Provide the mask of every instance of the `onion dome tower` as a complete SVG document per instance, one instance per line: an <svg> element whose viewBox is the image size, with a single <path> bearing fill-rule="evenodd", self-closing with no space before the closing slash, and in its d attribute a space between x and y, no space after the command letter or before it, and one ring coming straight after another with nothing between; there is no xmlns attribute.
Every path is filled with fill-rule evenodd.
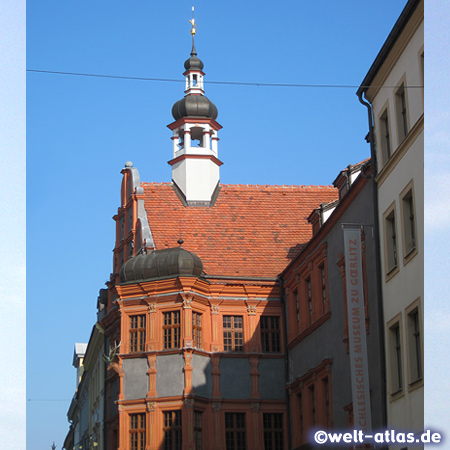
<svg viewBox="0 0 450 450"><path fill-rule="evenodd" d="M169 163L172 167L172 180L179 195L186 206L212 206L219 192L219 167L223 164L218 158L218 140L217 133L222 127L216 121L218 113L217 107L204 95L203 68L203 63L197 56L194 40L196 32L196 24L193 18L191 21L192 49L190 58L185 62L185 97L174 104L172 110L172 114L175 121L167 127L173 131L173 158Z"/></svg>

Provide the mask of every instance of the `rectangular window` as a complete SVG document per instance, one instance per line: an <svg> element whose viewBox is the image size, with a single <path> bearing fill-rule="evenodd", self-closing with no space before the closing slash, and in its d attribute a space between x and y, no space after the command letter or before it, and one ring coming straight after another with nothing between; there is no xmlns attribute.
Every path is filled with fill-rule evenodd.
<svg viewBox="0 0 450 450"><path fill-rule="evenodd" d="M421 78L422 86L424 86L424 71L425 67L424 58L424 52L422 52L420 56L420 68ZM422 98L423 96L424 90L422 87Z"/></svg>
<svg viewBox="0 0 450 450"><path fill-rule="evenodd" d="M299 420L300 434L303 435L304 429L303 407L303 399L302 394L300 391L297 395L299 412Z"/></svg>
<svg viewBox="0 0 450 450"><path fill-rule="evenodd" d="M181 415L181 411L164 411L164 429L163 427L164 434L164 450L182 450L182 430Z"/></svg>
<svg viewBox="0 0 450 450"><path fill-rule="evenodd" d="M415 308L413 311L409 312L407 317L408 325L409 362L410 370L410 382L412 383L418 380L422 379L423 374L422 367L422 354L421 331L419 309Z"/></svg>
<svg viewBox="0 0 450 450"><path fill-rule="evenodd" d="M401 143L408 133L408 122L407 113L406 94L406 90L403 82L396 92L395 97L395 101L397 124L398 138L398 142Z"/></svg>
<svg viewBox="0 0 450 450"><path fill-rule="evenodd" d="M201 320L202 316L200 313L194 312L192 314L192 320L193 340L193 344L194 348L196 348L201 349L202 343L202 325Z"/></svg>
<svg viewBox="0 0 450 450"><path fill-rule="evenodd" d="M311 279L310 277L306 279L306 290L308 302L309 319L310 323L312 323L313 309L312 292L311 289Z"/></svg>
<svg viewBox="0 0 450 450"><path fill-rule="evenodd" d="M284 450L283 437L283 413L264 413L263 416L264 438L264 450Z"/></svg>
<svg viewBox="0 0 450 450"><path fill-rule="evenodd" d="M226 450L246 450L246 440L245 413L225 413L225 421L226 443Z"/></svg>
<svg viewBox="0 0 450 450"><path fill-rule="evenodd" d="M130 352L140 352L145 351L145 338L146 330L145 332L146 319L146 315L137 315L133 316L130 316Z"/></svg>
<svg viewBox="0 0 450 450"><path fill-rule="evenodd" d="M324 377L322 381L323 381L323 385L325 401L325 422L326 426L330 426L331 424L331 413L330 398L329 385L329 381L328 377Z"/></svg>
<svg viewBox="0 0 450 450"><path fill-rule="evenodd" d="M280 326L280 322L279 317L275 316L261 316L260 322L261 334L262 350L264 353L279 352L281 351Z"/></svg>
<svg viewBox="0 0 450 450"><path fill-rule="evenodd" d="M296 309L297 324L300 325L300 308L298 291L299 290L295 289L294 294Z"/></svg>
<svg viewBox="0 0 450 450"><path fill-rule="evenodd" d="M400 326L398 321L389 328L389 341L390 365L391 395L402 390L403 385L402 380L402 352L401 343Z"/></svg>
<svg viewBox="0 0 450 450"><path fill-rule="evenodd" d="M402 217L403 223L404 249L404 253L405 257L413 251L416 247L416 231L414 209L414 202L413 197L412 190L409 190L402 199Z"/></svg>
<svg viewBox="0 0 450 450"><path fill-rule="evenodd" d="M194 436L195 450L202 450L202 412L198 411L194 411Z"/></svg>
<svg viewBox="0 0 450 450"><path fill-rule="evenodd" d="M137 414L130 414L130 450L145 450L146 433L145 418L145 413L141 413Z"/></svg>
<svg viewBox="0 0 450 450"><path fill-rule="evenodd" d="M163 328L164 332L164 349L174 349L180 347L180 312L178 311L164 313L164 324Z"/></svg>
<svg viewBox="0 0 450 450"><path fill-rule="evenodd" d="M315 385L313 384L308 388L309 392L311 408L311 413L312 425L315 426L316 424L316 408L315 389Z"/></svg>
<svg viewBox="0 0 450 450"><path fill-rule="evenodd" d="M327 295L326 282L325 269L324 265L320 265L322 266L319 266L321 281L322 302L323 310L324 314L327 310Z"/></svg>
<svg viewBox="0 0 450 450"><path fill-rule="evenodd" d="M391 143L389 123L389 118L387 108L383 113L380 118L380 127L381 149L382 163L384 166L391 156Z"/></svg>
<svg viewBox="0 0 450 450"><path fill-rule="evenodd" d="M395 213L393 209L385 218L385 230L386 252L386 257L387 271L388 273L392 270L397 267L397 247L396 228Z"/></svg>
<svg viewBox="0 0 450 450"><path fill-rule="evenodd" d="M243 320L242 316L223 316L223 333L224 351L243 351Z"/></svg>

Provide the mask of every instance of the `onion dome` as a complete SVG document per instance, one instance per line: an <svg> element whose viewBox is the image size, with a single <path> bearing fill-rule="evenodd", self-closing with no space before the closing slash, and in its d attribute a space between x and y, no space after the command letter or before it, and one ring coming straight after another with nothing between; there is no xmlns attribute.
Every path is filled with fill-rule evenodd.
<svg viewBox="0 0 450 450"><path fill-rule="evenodd" d="M184 74L186 78L186 84L185 97L174 104L172 108L172 115L176 121L182 118L193 118L216 119L218 115L217 107L204 95L203 80L203 74L202 70L204 66L202 61L198 58L194 43L195 28L193 28L193 38L191 56L184 64L186 71ZM191 21L192 25L195 22Z"/></svg>
<svg viewBox="0 0 450 450"><path fill-rule="evenodd" d="M197 54L195 49L194 42L193 45L191 53L191 57L187 60L185 61L184 66L186 70L187 71L191 70L202 71L202 70L204 66L203 62L197 57Z"/></svg>
<svg viewBox="0 0 450 450"><path fill-rule="evenodd" d="M206 96L202 95L187 95L182 99L175 103L172 108L172 114L175 120L177 120L183 117L194 117L211 118L215 120L218 116L218 112L217 108Z"/></svg>
<svg viewBox="0 0 450 450"><path fill-rule="evenodd" d="M203 264L199 257L193 253L184 249L180 247L158 250L154 251L150 253L137 255L126 262L122 267L120 274L120 278L122 283L134 281L136 282L151 279L166 277L189 276L199 277L203 272Z"/></svg>

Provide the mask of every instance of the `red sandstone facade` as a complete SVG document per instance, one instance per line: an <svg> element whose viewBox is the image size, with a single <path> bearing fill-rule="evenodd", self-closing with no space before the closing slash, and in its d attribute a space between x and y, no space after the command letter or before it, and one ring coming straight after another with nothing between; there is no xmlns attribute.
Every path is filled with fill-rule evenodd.
<svg viewBox="0 0 450 450"><path fill-rule="evenodd" d="M133 169L123 169L122 204L115 218L117 225L116 247L114 251L115 269L110 281L108 300L102 311L101 325L105 330L105 337L111 346L120 342L120 348L107 370L106 381L105 449L218 449L234 448L261 449L287 449L288 442L284 371L285 334L280 284L277 275L312 233L307 219L312 206L336 199L336 189L329 187L255 186L222 186L214 208L185 208L170 184L144 184L133 187ZM125 262L143 250L143 245L136 245L142 232L142 219L139 215L139 200L143 200L154 247L144 249L149 252L165 247L175 247L182 226L183 248L193 251L203 260L203 276L168 276L133 282L121 282L119 271ZM146 381L146 393L135 399L126 383L135 383L135 375L126 374L134 360L146 366L139 376ZM157 364L171 357L179 373L163 372L171 367ZM275 367L279 388L274 393L269 369ZM170 383L175 383L174 395L163 394ZM202 370L195 368L199 360L203 363ZM203 376L205 386L197 382ZM233 393L234 382L239 391Z"/></svg>

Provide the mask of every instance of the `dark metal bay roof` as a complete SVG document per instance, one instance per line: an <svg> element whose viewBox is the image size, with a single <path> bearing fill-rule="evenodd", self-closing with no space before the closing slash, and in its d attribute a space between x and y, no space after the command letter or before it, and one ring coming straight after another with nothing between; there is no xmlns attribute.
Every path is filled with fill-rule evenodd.
<svg viewBox="0 0 450 450"><path fill-rule="evenodd" d="M188 276L201 276L203 272L203 266L202 262L198 256L180 247L152 251L151 253L137 255L126 262L122 267L120 274L120 278L122 283L133 281L141 281L145 280L165 277Z"/></svg>

